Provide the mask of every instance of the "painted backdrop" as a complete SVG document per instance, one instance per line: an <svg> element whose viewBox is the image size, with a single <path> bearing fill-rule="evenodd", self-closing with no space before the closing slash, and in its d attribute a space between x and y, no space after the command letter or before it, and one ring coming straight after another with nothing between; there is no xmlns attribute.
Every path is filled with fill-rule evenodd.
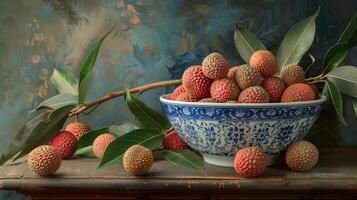
<svg viewBox="0 0 357 200"><path fill-rule="evenodd" d="M233 39L234 24L237 22L256 34L270 50L275 51L289 27L304 17L311 15L320 5L321 11L318 19L316 39L310 52L320 62L328 47L335 42L350 18L357 10L355 1L311 0L257 0L243 1L213 0L209 1L201 0L108 0L104 1L60 0L1 0L0 5L0 127L0 148L4 147L11 138L31 115L31 111L42 101L57 93L49 80L54 67L66 68L78 75L82 59L92 41L109 29L112 25L116 25L116 29L104 42L95 67L89 94L90 101L110 91L122 89L126 83L132 86L180 77L185 68L200 61L204 55L216 51L224 55L232 66L242 63L234 46ZM83 118L95 128L132 119L122 99L118 98L101 105L92 115ZM160 109L157 96L169 92L170 88L161 88L142 94L141 98L155 108ZM348 60L351 64L357 65L356 50L355 48ZM357 144L357 135L345 140L345 145Z"/></svg>

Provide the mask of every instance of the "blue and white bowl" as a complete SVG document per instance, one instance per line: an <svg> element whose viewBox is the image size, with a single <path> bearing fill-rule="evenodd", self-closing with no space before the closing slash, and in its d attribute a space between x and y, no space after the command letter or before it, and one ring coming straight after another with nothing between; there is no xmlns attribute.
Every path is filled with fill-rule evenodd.
<svg viewBox="0 0 357 200"><path fill-rule="evenodd" d="M325 101L327 97L321 97L320 99L312 101L281 103L242 104L232 103L215 103L185 102L170 100L170 95L163 95L160 98L164 110L169 120L181 138L193 149L201 153L205 162L220 166L232 167L235 153L241 148L249 146L259 146L268 154L269 160L268 164L271 165L274 161L274 157L287 148L292 143L297 140L304 138L318 117Z"/></svg>

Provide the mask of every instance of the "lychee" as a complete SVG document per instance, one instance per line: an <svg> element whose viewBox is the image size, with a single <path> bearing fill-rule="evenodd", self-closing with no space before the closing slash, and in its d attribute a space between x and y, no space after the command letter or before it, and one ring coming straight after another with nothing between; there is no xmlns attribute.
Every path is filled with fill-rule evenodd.
<svg viewBox="0 0 357 200"><path fill-rule="evenodd" d="M258 70L254 68L247 65L244 65L237 69L235 75L235 79L239 87L243 90L249 87L261 85L263 78Z"/></svg>
<svg viewBox="0 0 357 200"><path fill-rule="evenodd" d="M246 89L241 92L238 98L238 102L241 103L269 103L269 95L265 90L265 89L260 86L254 86Z"/></svg>
<svg viewBox="0 0 357 200"><path fill-rule="evenodd" d="M285 89L285 85L283 81L278 77L276 77L272 76L274 77L269 77L265 78L262 85L269 95L270 102L280 102L281 96L283 93Z"/></svg>
<svg viewBox="0 0 357 200"><path fill-rule="evenodd" d="M277 61L274 55L270 52L266 50L260 50L253 53L253 54L250 59L250 63L249 61L250 66L255 68L258 69L263 77L267 77L271 76L275 74L277 70Z"/></svg>
<svg viewBox="0 0 357 200"><path fill-rule="evenodd" d="M228 64L226 60L221 54L217 53L212 53L207 56L207 58L206 56L202 62L202 70L205 76L211 79L217 79L224 78L226 77L229 70Z"/></svg>
<svg viewBox="0 0 357 200"><path fill-rule="evenodd" d="M307 141L301 140L290 145L286 153L286 162L289 168L294 171L298 171L300 172L307 171L314 167L316 165L319 158L319 152L315 145Z"/></svg>
<svg viewBox="0 0 357 200"><path fill-rule="evenodd" d="M319 97L319 93L320 93L316 85L314 84L310 84L310 85L314 91L315 93L315 99L318 99Z"/></svg>
<svg viewBox="0 0 357 200"><path fill-rule="evenodd" d="M92 148L92 149L97 158L101 160L103 157L105 151L109 144L117 138L113 135L109 133L105 133L100 135L93 141Z"/></svg>
<svg viewBox="0 0 357 200"><path fill-rule="evenodd" d="M310 101L315 99L315 92L311 86L307 84L303 83L296 83L287 87L283 93L281 98L281 102L289 102L306 101Z"/></svg>
<svg viewBox="0 0 357 200"><path fill-rule="evenodd" d="M243 65L235 66L229 69L227 76L227 78L229 78L234 79L235 77L235 75L236 71L242 69L240 68L247 65L245 64Z"/></svg>
<svg viewBox="0 0 357 200"><path fill-rule="evenodd" d="M305 80L304 70L298 65L294 64L291 64L284 66L281 71L281 76L283 80L287 86L297 83L303 83Z"/></svg>
<svg viewBox="0 0 357 200"><path fill-rule="evenodd" d="M56 148L60 151L62 159L67 159L71 157L75 152L77 148L77 140L76 138L71 132L67 131L61 131L51 140L50 145Z"/></svg>
<svg viewBox="0 0 357 200"><path fill-rule="evenodd" d="M199 102L214 103L219 103L219 101L211 97L207 98L205 98L198 101Z"/></svg>
<svg viewBox="0 0 357 200"><path fill-rule="evenodd" d="M241 176L247 178L260 176L265 170L267 165L267 155L260 148L256 147L246 147L241 149L236 153L234 161L234 167L236 172Z"/></svg>
<svg viewBox="0 0 357 200"><path fill-rule="evenodd" d="M123 165L125 170L130 173L137 176L142 175L149 171L153 164L154 158L153 154L150 149L148 149L145 147L141 145L134 145L129 148L128 148L124 154L123 159Z"/></svg>
<svg viewBox="0 0 357 200"><path fill-rule="evenodd" d="M183 92L179 94L176 98L177 101L190 102L197 102L201 99L192 96L191 93L187 92Z"/></svg>
<svg viewBox="0 0 357 200"><path fill-rule="evenodd" d="M182 84L176 88L171 95L171 99L174 100L178 97L177 96L183 92L185 92L185 89Z"/></svg>
<svg viewBox="0 0 357 200"><path fill-rule="evenodd" d="M178 150L187 149L188 147L188 146L179 136L175 130L173 130L165 135L164 142L163 141L165 150L166 149L173 150Z"/></svg>
<svg viewBox="0 0 357 200"><path fill-rule="evenodd" d="M238 86L234 80L232 79L226 78L222 78L224 79L216 79L212 84L210 89L211 97L219 101L220 102L225 102L229 100L232 100L237 99L238 96L240 91Z"/></svg>
<svg viewBox="0 0 357 200"><path fill-rule="evenodd" d="M210 79L205 76L202 71L202 67L199 65L194 65L196 66L192 66L185 70L185 71L182 77L182 84L185 89L185 91L190 93L194 98L200 99L205 98L210 96L210 87L213 80Z"/></svg>
<svg viewBox="0 0 357 200"><path fill-rule="evenodd" d="M62 161L60 151L54 147L49 145L42 145L32 150L29 154L27 160L29 168L38 175L41 176L46 176L50 175L54 173L58 170L60 166Z"/></svg>
<svg viewBox="0 0 357 200"><path fill-rule="evenodd" d="M92 130L91 129L88 125L84 124L86 123L78 122L73 122L69 124L68 124L65 129L65 131L68 131L72 133L77 139L78 141L80 137L86 133Z"/></svg>

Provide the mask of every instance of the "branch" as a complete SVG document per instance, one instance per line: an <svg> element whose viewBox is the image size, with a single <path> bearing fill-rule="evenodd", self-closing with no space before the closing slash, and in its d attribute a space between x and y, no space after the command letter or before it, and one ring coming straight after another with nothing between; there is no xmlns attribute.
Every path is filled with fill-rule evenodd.
<svg viewBox="0 0 357 200"><path fill-rule="evenodd" d="M111 99L121 96L124 94L124 90L120 90L122 91L112 92L111 92L106 95L101 97L95 101L93 102L87 103L80 107L73 110L69 115L70 116L78 115L79 114L84 111L94 106L99 106L99 104L100 104ZM177 85L181 83L181 81L179 78L178 80L174 80L157 82L141 86L133 88L129 90L132 93L141 93L148 90L154 89L160 87L166 86Z"/></svg>

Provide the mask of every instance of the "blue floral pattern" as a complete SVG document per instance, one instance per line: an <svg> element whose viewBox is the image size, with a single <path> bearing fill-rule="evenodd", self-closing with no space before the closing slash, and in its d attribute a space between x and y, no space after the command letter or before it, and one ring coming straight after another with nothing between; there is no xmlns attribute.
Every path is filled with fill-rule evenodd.
<svg viewBox="0 0 357 200"><path fill-rule="evenodd" d="M323 100L319 103L309 104L299 104L291 106L268 106L264 107L260 106L230 106L224 107L201 105L188 105L173 103L162 102L164 110L171 123L181 137L189 146L205 155L228 156L234 156L235 152L240 148L248 146L260 146L267 154L276 154L286 149L289 144L298 139L302 139L307 133L317 118L322 108Z"/></svg>

